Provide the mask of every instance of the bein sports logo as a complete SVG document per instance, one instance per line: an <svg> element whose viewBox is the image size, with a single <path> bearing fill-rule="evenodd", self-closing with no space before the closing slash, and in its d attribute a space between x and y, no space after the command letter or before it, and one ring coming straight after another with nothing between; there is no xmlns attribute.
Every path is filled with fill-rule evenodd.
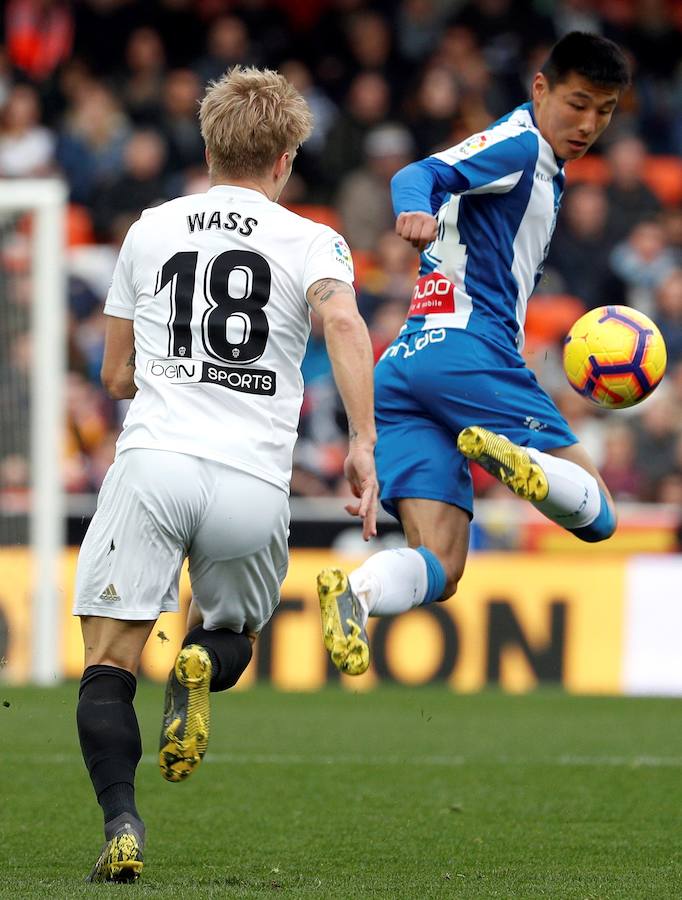
<svg viewBox="0 0 682 900"><path fill-rule="evenodd" d="M171 359L152 359L147 362L146 376L172 384L211 384L242 393L272 396L276 393L276 373L269 370L249 368L236 368L188 359L183 360Z"/></svg>
<svg viewBox="0 0 682 900"><path fill-rule="evenodd" d="M152 359L148 361L146 372L148 376L178 384L200 383L202 376L202 363L191 359L174 360L170 359Z"/></svg>

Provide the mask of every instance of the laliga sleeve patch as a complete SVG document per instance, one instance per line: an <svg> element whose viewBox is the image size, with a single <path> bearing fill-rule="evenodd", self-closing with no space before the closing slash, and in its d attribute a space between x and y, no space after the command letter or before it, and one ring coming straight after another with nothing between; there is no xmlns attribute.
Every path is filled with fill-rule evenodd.
<svg viewBox="0 0 682 900"><path fill-rule="evenodd" d="M332 242L332 255L335 261L341 263L348 271L352 276L353 272L353 266L351 253L348 245L343 237L337 235Z"/></svg>

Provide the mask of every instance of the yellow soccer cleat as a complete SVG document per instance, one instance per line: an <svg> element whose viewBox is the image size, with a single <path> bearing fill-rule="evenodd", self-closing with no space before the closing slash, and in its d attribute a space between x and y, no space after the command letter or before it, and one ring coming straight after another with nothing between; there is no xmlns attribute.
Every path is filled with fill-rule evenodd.
<svg viewBox="0 0 682 900"><path fill-rule="evenodd" d="M317 576L317 587L321 613L324 644L336 668L344 674L353 675L363 674L369 666L369 641L362 619L360 604L351 588L347 577L341 569L325 569Z"/></svg>
<svg viewBox="0 0 682 900"><path fill-rule="evenodd" d="M139 877L143 867L142 844L142 838L127 824L120 828L114 836L104 846L97 861L86 881L93 883L111 882L120 883L126 883L136 881Z"/></svg>
<svg viewBox="0 0 682 900"><path fill-rule="evenodd" d="M208 744L210 724L210 703L209 696L212 668L208 652L201 646L192 644L182 648L168 677L159 751L159 764L162 776L168 781L177 782L186 779L196 768L204 757Z"/></svg>
<svg viewBox="0 0 682 900"><path fill-rule="evenodd" d="M505 437L477 426L471 426L462 430L458 436L457 445L460 452L468 458L475 461L522 499L539 502L547 497L549 490L548 478L540 465L533 461L526 449L513 443Z"/></svg>

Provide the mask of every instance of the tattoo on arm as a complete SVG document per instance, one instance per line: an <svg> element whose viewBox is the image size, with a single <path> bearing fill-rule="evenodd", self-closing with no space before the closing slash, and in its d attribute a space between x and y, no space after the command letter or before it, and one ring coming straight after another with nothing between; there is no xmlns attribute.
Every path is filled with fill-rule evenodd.
<svg viewBox="0 0 682 900"><path fill-rule="evenodd" d="M351 442L355 440L358 436L358 432L353 423L352 419L349 416L348 420L348 424L349 440Z"/></svg>
<svg viewBox="0 0 682 900"><path fill-rule="evenodd" d="M131 368L135 368L135 351L133 350L126 364L126 366Z"/></svg>
<svg viewBox="0 0 682 900"><path fill-rule="evenodd" d="M316 300L318 305L322 305L336 293L347 293L355 297L354 289L348 283L335 279L322 279L314 285L313 295Z"/></svg>

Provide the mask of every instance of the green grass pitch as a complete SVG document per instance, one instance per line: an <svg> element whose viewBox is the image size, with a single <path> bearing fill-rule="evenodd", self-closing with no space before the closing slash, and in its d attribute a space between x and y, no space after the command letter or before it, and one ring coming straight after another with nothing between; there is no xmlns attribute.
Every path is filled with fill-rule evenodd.
<svg viewBox="0 0 682 900"><path fill-rule="evenodd" d="M136 700L145 749L138 776L138 804L147 826L146 868L137 886L85 885L83 881L101 846L101 819L78 750L74 721L76 684L49 689L1 687L0 726L0 897L60 898L105 895L169 898L454 898L682 898L682 704L675 700L578 698L547 690L519 697L493 692L460 697L441 688L407 689L388 686L366 694L331 688L317 694L279 694L266 688L214 697L211 744L204 764L186 783L171 785L160 779L155 758L163 687L142 683Z"/></svg>

